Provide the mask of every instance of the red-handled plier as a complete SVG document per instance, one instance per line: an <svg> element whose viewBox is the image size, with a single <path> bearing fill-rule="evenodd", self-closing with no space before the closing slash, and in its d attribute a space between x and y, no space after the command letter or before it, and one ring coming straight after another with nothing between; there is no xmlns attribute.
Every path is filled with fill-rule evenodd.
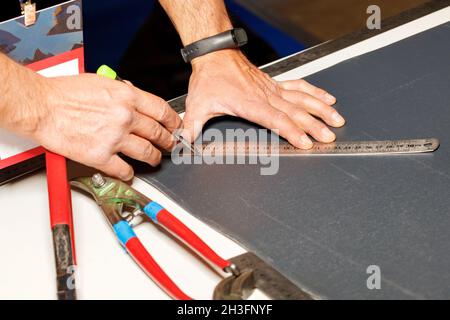
<svg viewBox="0 0 450 320"><path fill-rule="evenodd" d="M137 217L143 214L147 215L154 222L160 225L185 243L207 262L220 270L238 276L239 272L236 266L229 261L222 258L191 230L173 215L157 203L151 200L122 181L103 176L98 173L90 177L77 178L71 181L71 185L86 191L92 195L100 206L122 245L146 273L163 289L173 298L184 300L192 299L182 291L170 278L146 250L135 234L130 223Z"/></svg>

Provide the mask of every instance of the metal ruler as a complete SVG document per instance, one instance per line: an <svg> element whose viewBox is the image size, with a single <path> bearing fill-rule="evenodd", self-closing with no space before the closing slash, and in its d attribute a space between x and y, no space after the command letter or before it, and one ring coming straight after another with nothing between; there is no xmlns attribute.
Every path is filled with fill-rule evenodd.
<svg viewBox="0 0 450 320"><path fill-rule="evenodd" d="M334 156L341 155L376 155L399 154L408 154L427 153L435 151L439 146L439 141L433 137L428 139L383 140L379 141L352 141L328 143L314 143L314 146L308 150L299 149L287 143L282 143L273 146L269 143L253 142L217 142L203 143L196 145L194 154L201 156L234 155L238 156L243 155L247 156L266 155L293 156L323 156L330 155ZM183 150L186 151L192 154L193 150Z"/></svg>

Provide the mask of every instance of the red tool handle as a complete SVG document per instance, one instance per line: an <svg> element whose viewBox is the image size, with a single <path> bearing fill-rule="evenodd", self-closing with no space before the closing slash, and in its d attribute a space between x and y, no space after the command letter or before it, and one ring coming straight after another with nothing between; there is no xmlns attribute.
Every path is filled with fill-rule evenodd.
<svg viewBox="0 0 450 320"><path fill-rule="evenodd" d="M68 225L72 241L72 250L74 262L76 264L75 252L73 223L70 185L67 176L67 171L66 160L64 157L46 150L46 157L47 179L48 188L49 206L51 227L53 228L57 225Z"/></svg>
<svg viewBox="0 0 450 320"><path fill-rule="evenodd" d="M178 219L165 209L158 212L157 219L158 223L165 227L172 233L177 236L187 244L205 259L222 270L231 265L232 263L222 258L201 239L190 229Z"/></svg>
<svg viewBox="0 0 450 320"><path fill-rule="evenodd" d="M148 252L137 237L133 237L127 241L126 245L125 245L128 252L144 271L166 292L173 298L179 300L192 300L192 298L185 294L170 278L158 264Z"/></svg>
<svg viewBox="0 0 450 320"><path fill-rule="evenodd" d="M72 268L76 263L73 222L72 217L72 209L70 187L67 177L66 159L59 155L46 151L46 157L47 179L50 217L53 239L55 260L56 266L57 294L58 300L76 300L76 290L72 279L74 270Z"/></svg>

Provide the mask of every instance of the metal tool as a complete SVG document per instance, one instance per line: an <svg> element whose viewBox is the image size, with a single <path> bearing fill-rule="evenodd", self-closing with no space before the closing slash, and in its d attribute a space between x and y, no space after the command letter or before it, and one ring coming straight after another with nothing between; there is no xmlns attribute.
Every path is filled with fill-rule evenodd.
<svg viewBox="0 0 450 320"><path fill-rule="evenodd" d="M253 253L249 252L236 257L229 260L239 269L238 275L233 275L221 281L215 288L213 298L216 300L245 300L252 294L254 290L258 289L271 298L275 300L310 300L314 298L308 293L302 290L276 270Z"/></svg>
<svg viewBox="0 0 450 320"><path fill-rule="evenodd" d="M192 144L188 141L182 136L176 132L175 132L172 134L176 140L189 150L191 154L195 156L199 156L201 155L201 151L193 144Z"/></svg>
<svg viewBox="0 0 450 320"><path fill-rule="evenodd" d="M169 277L146 250L135 234L131 226L139 216L145 215L181 240L194 250L197 254L214 267L222 272L232 272L233 268L231 262L222 258L216 253L192 231L174 216L157 203L148 198L121 181L96 174L92 177L77 178L71 181L72 185L90 193L100 206L122 245L123 245L131 256L152 279L174 299L192 299L182 291Z"/></svg>
<svg viewBox="0 0 450 320"><path fill-rule="evenodd" d="M248 254L242 258L235 260L238 264L222 258L191 230L179 220L160 205L134 189L124 182L97 174L90 177L83 177L72 180L71 185L91 194L102 209L104 214L117 236L120 242L135 261L155 282L173 298L187 300L192 298L180 289L169 277L147 251L137 237L132 228L140 216L146 216L182 241L221 274L231 275L218 285L214 297L221 299L246 299L254 289L258 288L279 299L302 298L307 295L268 265L254 255ZM244 272L239 271L241 264Z"/></svg>
<svg viewBox="0 0 450 320"><path fill-rule="evenodd" d="M424 153L433 152L439 147L439 141L433 137L428 139L383 140L381 141L352 141L328 143L322 143L316 142L311 149L305 150L297 148L287 143L276 144L256 142L219 142L203 143L196 145L197 149L196 155L220 156L221 155L242 155L249 156L265 154L269 155L288 156L325 156L330 155L334 156L343 155L351 156L364 155L408 154ZM183 150L183 154L189 149Z"/></svg>

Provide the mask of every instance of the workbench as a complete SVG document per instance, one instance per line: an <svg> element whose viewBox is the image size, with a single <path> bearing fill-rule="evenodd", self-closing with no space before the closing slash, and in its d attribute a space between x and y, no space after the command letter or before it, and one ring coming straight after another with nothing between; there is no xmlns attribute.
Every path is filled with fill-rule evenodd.
<svg viewBox="0 0 450 320"><path fill-rule="evenodd" d="M0 187L0 194L2 221L0 225L0 248L2 255L0 267L0 299L26 298L55 299L55 275L45 175L42 171ZM78 294L80 299L168 299L167 295L156 286L124 252L94 201L83 193L72 192L78 263ZM362 31L308 50L269 65L263 69L280 80L309 76L354 57L384 48L450 21L450 9L448 1L438 1L387 21L380 31ZM214 249L227 259L247 251L247 247L253 250L265 245L260 243L247 244L245 237L234 234L227 223L221 223L204 212L192 212L195 202L186 201L186 194L172 194L163 172L154 172L154 179L149 178L149 170L143 174L152 185L138 178L133 179L133 187L160 203L201 236ZM351 248L333 248L329 246L327 250L336 262L334 266L317 266L317 273L312 275L307 263L298 263L305 268L304 281L294 280L315 298L341 298L336 292L342 287L343 298L450 298L450 285L444 289L449 282L448 273L425 279L435 284L436 290L424 295L401 285L394 288L397 283L381 282L390 290L376 292L366 289L352 291L336 277L342 274L348 276L343 268L353 263L346 255ZM148 250L182 289L197 299L209 299L219 277L173 239L151 224L144 224L137 227L137 233ZM338 236L335 241L339 243L339 233L323 235L319 226L328 224L332 228L333 221L327 221L327 215L317 211L317 219L308 219L311 229L304 243L294 245L305 251L305 258L314 263L316 253L322 254L324 246L320 241L329 241L331 236ZM390 255L392 261L367 261L367 265L362 266L357 279L367 279L365 266L379 263L383 272L383 263L389 266L387 272L398 274L402 270L391 270L402 253L393 251ZM352 173L350 169L336 164L334 169L341 173L341 180L351 183L365 172ZM450 167L424 169L438 174L437 181L444 185L448 183ZM428 198L430 213L448 217L448 209ZM368 234L377 242L377 233L373 230L361 230L353 244L364 243ZM240 201L239 205L255 206L256 201L242 194L242 200L231 198L225 201ZM449 261L421 252L423 259L441 264L437 269ZM416 227L405 222L405 228L409 226L421 237L421 227L438 228L428 224L420 224L418 219ZM81 174L85 169L71 162L69 170L71 175ZM448 137L441 137L441 153L448 154ZM171 102L173 107L181 112L185 101L181 98ZM443 249L446 235L436 235L436 245ZM274 224L274 229L266 231L273 236L276 231L282 232L281 224ZM341 191L342 201L352 202L352 196ZM326 172L318 168L318 179L326 179ZM377 215L372 215L367 223L377 225ZM224 208L224 203L210 203L206 206ZM305 212L314 212L319 206L304 207ZM367 209L364 202L356 204L363 213ZM389 210L389 204L374 204L385 210ZM281 239L281 235L266 240L275 243ZM302 191L313 196L316 191L306 188ZM424 238L425 246L434 244L428 238ZM228 220L240 217L229 212ZM407 220L409 211L399 213ZM363 223L342 219L342 223ZM271 258L262 256L270 263L277 264ZM264 298L259 292L251 298ZM254 224L255 231L259 232L257 220ZM339 131L338 137L345 136L345 132ZM248 232L251 233L252 225L247 225ZM374 196L381 186L373 189ZM295 276L303 272L299 267ZM341 225L335 225L335 230L340 230ZM184 201L173 201L179 197ZM313 244L308 247L302 246L308 243ZM404 281L415 281L406 277ZM405 196L407 191L398 193ZM252 210L261 211L256 206ZM366 138L371 139L369 131Z"/></svg>

